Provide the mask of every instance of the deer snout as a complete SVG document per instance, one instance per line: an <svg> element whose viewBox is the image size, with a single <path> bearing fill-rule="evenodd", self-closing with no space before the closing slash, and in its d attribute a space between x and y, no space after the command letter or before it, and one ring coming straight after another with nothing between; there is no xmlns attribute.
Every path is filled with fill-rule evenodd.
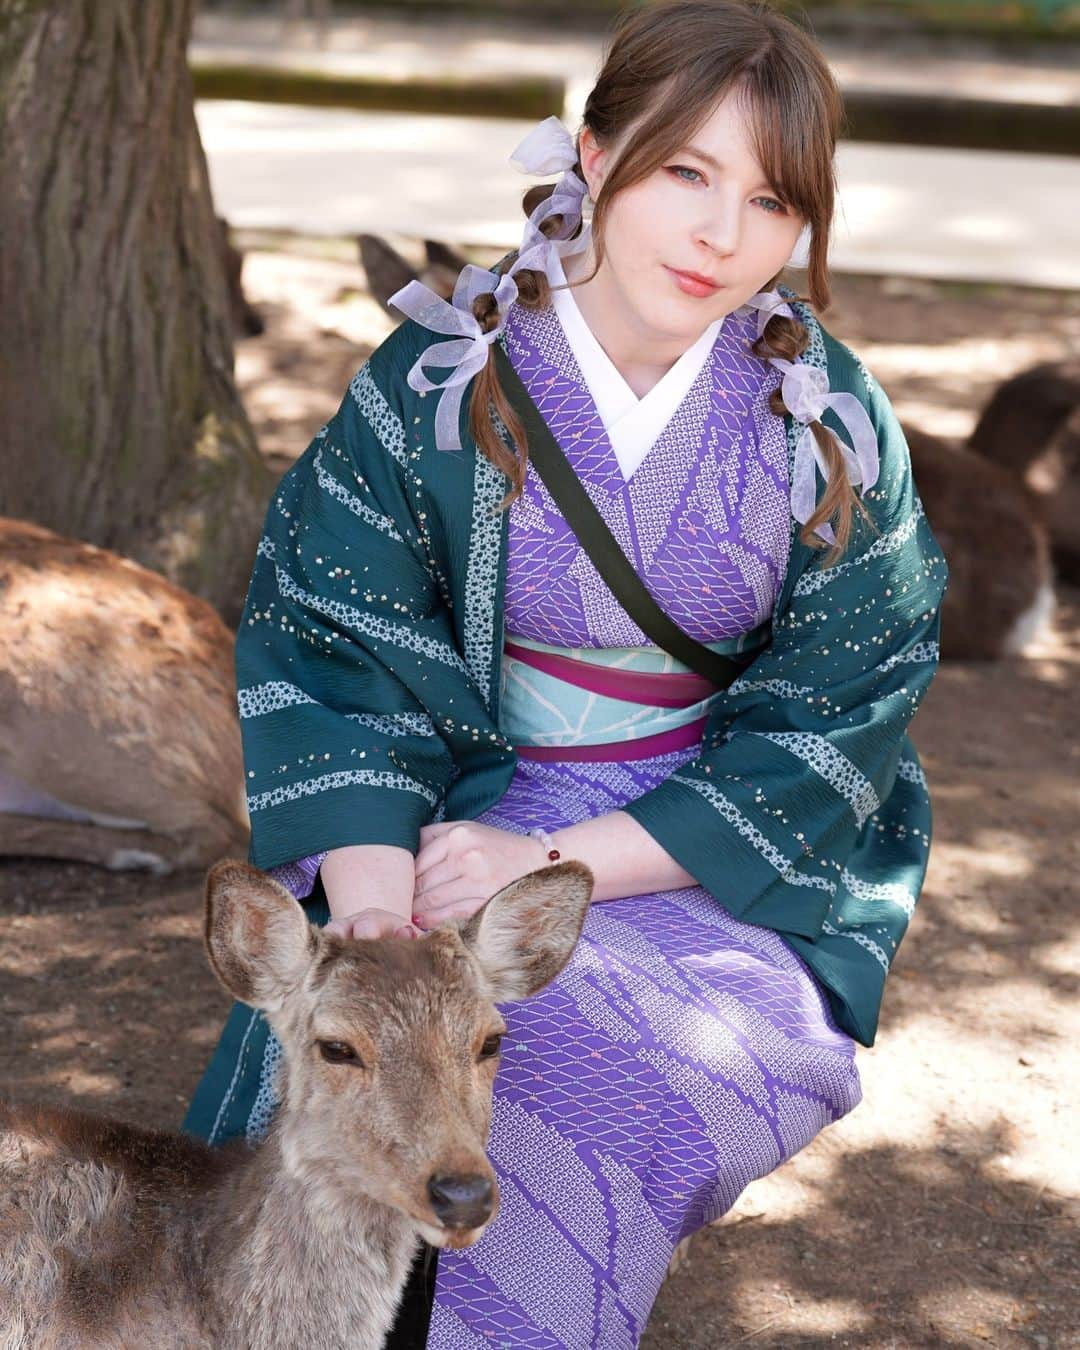
<svg viewBox="0 0 1080 1350"><path fill-rule="evenodd" d="M493 1211L495 1196L495 1186L489 1178L478 1175L434 1175L429 1180L427 1189L434 1211L442 1224L448 1227L466 1229L478 1228L489 1220Z"/></svg>

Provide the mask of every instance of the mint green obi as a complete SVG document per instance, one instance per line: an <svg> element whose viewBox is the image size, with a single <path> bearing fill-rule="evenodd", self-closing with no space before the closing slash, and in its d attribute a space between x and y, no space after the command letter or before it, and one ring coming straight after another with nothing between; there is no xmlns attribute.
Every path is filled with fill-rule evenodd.
<svg viewBox="0 0 1080 1350"><path fill-rule="evenodd" d="M501 669L500 729L525 758L567 758L560 751L574 748L573 758L636 758L688 747L699 740L711 708L723 691L657 646L569 649L507 634ZM769 621L747 634L706 644L715 652L734 657L752 655L769 640ZM624 747L621 753L582 754L588 747Z"/></svg>

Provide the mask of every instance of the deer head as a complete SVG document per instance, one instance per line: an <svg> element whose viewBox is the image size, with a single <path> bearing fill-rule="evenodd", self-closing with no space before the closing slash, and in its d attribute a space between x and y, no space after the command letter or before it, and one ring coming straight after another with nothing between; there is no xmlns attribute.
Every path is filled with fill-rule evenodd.
<svg viewBox="0 0 1080 1350"><path fill-rule="evenodd" d="M233 996L263 1010L282 1044L284 1064L278 1087L281 1105L275 1127L284 1165L296 1179L319 1189L321 1205L350 1207L363 1198L402 1211L432 1245L460 1247L474 1243L498 1209L495 1175L485 1151L492 1109L492 1089L506 1024L496 1004L529 997L555 977L570 958L584 924L593 878L583 864L566 863L526 875L495 895L467 921L446 924L418 939L345 940L312 927L293 895L267 875L243 862L225 859L209 871L206 892L206 940L211 966Z"/></svg>
<svg viewBox="0 0 1080 1350"><path fill-rule="evenodd" d="M468 262L468 258L438 241L424 240L426 263L418 270L387 241L378 235L364 234L357 237L360 259L367 275L371 295L392 318L401 320L402 312L388 305L389 297L410 281L416 278L447 300L452 296L457 278Z"/></svg>

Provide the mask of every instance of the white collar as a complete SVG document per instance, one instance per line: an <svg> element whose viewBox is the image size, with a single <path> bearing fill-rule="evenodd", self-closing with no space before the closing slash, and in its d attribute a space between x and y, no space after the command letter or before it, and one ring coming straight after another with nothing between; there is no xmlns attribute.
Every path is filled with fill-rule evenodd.
<svg viewBox="0 0 1080 1350"><path fill-rule="evenodd" d="M639 399L611 360L584 319L571 290L552 291L552 303L607 432L625 481L629 481L685 398L710 355L725 318L715 319L646 394ZM555 250L549 254L548 276L552 285L564 285L567 278Z"/></svg>

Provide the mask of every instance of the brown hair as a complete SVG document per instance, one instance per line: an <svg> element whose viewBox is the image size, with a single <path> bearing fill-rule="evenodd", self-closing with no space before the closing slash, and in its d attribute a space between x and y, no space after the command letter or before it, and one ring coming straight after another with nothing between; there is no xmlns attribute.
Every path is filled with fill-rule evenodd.
<svg viewBox="0 0 1080 1350"><path fill-rule="evenodd" d="M810 226L807 300L820 310L828 307L830 297L826 256L835 200L834 152L842 114L841 96L825 60L808 35L761 0L668 0L645 9L623 11L616 21L604 64L585 106L583 122L603 148L613 145L631 128L634 132L604 178L591 219L598 269L604 258L604 227L610 204L619 191L643 180L686 143L719 100L734 90L746 104L754 151L774 192ZM482 452L511 480L506 506L522 491L527 467L528 441L489 361L477 375L470 405L470 430ZM814 532L816 525L831 520L837 541L823 561L830 566L844 553L851 533L853 508L868 514L850 485L834 435L817 420L809 424L829 468L829 486L799 538L812 548L826 547ZM807 347L810 337L803 323L775 315L751 350L763 361L772 356L793 360ZM519 303L532 310L550 304L550 287L544 271L524 268L516 274ZM472 309L484 332L499 322L493 295L485 294L475 298ZM553 193L554 183L529 188L522 200L526 216ZM551 215L540 227L549 238L562 228L562 215ZM771 396L770 409L779 416L787 413L779 388ZM497 430L492 411L502 420L515 447L511 450ZM503 273L518 255L516 249L499 263ZM584 179L579 160L573 170ZM762 288L774 286L780 273Z"/></svg>

